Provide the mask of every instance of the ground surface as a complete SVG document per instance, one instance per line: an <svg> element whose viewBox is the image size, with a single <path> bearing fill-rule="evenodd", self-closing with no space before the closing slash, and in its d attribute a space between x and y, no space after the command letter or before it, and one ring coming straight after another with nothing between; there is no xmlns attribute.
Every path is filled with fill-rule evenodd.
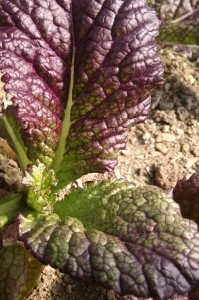
<svg viewBox="0 0 199 300"><path fill-rule="evenodd" d="M170 50L161 50L162 59L165 66L165 83L162 89L155 91L153 97L153 108L149 118L146 122L135 127L129 130L129 141L126 150L121 152L118 166L113 174L106 174L102 176L95 175L87 179L95 178L100 180L112 176L119 178L124 178L133 183L137 186L145 184L155 184L167 189L172 188L177 180L184 177L188 178L194 171L199 169L199 65L199 61L190 62L184 55L175 53ZM117 299L112 292L107 292L100 289L92 289L74 281L47 266L44 270L36 287L28 299L29 300L112 300ZM174 299L183 300L198 300L199 296L192 298L178 296Z"/></svg>

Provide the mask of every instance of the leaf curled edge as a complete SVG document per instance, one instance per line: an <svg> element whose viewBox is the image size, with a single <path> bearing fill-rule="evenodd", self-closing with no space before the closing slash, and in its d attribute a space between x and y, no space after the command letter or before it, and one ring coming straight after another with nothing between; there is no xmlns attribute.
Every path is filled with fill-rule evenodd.
<svg viewBox="0 0 199 300"><path fill-rule="evenodd" d="M199 237L196 224L181 217L178 205L161 190L153 187L145 187L133 189L131 185L113 182L94 185L83 190L75 190L62 202L58 203L55 210L60 216L53 214L47 216L41 215L36 217L20 215L18 232L20 240L24 241L26 247L31 250L32 254L45 264L49 264L63 272L69 273L74 278L83 280L88 283L97 284L109 289L113 289L118 293L122 295L132 294L138 297L158 297L162 299L167 299L176 293L181 294L186 293L199 279Z"/></svg>

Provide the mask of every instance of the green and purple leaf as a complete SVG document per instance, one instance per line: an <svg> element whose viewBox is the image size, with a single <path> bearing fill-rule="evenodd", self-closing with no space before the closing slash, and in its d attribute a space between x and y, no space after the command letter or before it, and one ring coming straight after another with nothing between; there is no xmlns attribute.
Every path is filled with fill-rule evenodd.
<svg viewBox="0 0 199 300"><path fill-rule="evenodd" d="M159 18L163 21L160 28L160 34L158 39L163 46L171 46L177 51L182 51L186 53L190 59L196 59L199 55L199 0L167 0L169 1L156 0L152 5L158 13Z"/></svg>
<svg viewBox="0 0 199 300"><path fill-rule="evenodd" d="M39 2L35 0L0 0L0 71L3 75L1 79L5 84L4 89L12 98L14 113L12 107L12 116L19 129L28 157L33 163L38 159L46 165L51 165L56 172L61 168L58 174L61 186L87 172L102 172L113 169L117 162L117 152L125 147L127 136L124 130L130 125L134 125L142 121L147 117L150 106L150 92L155 85L159 85L162 81L161 76L163 69L156 48L155 38L158 34L159 22L154 11L148 7L145 0L116 0L112 1L104 0L100 2L95 0L75 0L71 1L45 0ZM8 106L4 119L7 132L11 126L8 116L10 110Z"/></svg>
<svg viewBox="0 0 199 300"><path fill-rule="evenodd" d="M67 89L69 85L71 52L71 26L70 1L64 1L63 7L56 1L52 1L46 0L39 3L35 1L0 0L0 71L3 75L1 79L5 84L4 90L12 96L13 105L15 106L15 117L21 132L22 138L28 150L28 157L33 161L38 158L48 164L50 164L57 146L62 125L61 120L63 113L63 105L67 98Z"/></svg>
<svg viewBox="0 0 199 300"><path fill-rule="evenodd" d="M24 247L21 243L9 243L4 245L3 249L0 252L0 270L1 268L0 277L0 300L22 300L26 298L30 293L36 282L43 268L43 266L34 258L32 256Z"/></svg>
<svg viewBox="0 0 199 300"><path fill-rule="evenodd" d="M183 52L192 60L196 60L199 55L199 21L197 20L195 21L191 21L176 23L168 23L162 24L159 37L158 39L164 47L167 46L171 46L175 51L179 52Z"/></svg>
<svg viewBox="0 0 199 300"><path fill-rule="evenodd" d="M20 215L18 232L19 238L32 253L36 257L44 264L49 264L63 272L69 273L73 278L80 279L88 283L97 284L109 289L114 289L116 293L123 295L133 294L138 297L157 297L163 299L167 299L176 293L180 294L188 292L192 286L199 281L199 234L197 230L197 226L194 222L182 218L179 211L179 206L167 195L160 189L148 186L140 188L134 188L129 184L118 182L108 182L97 185L91 185L82 190L74 190L62 201L57 203L55 207L55 214L47 215Z"/></svg>

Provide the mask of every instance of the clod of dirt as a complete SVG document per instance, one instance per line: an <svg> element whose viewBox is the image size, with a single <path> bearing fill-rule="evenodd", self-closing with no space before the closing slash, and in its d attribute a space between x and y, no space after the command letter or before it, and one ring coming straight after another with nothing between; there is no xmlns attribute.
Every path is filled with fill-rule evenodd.
<svg viewBox="0 0 199 300"><path fill-rule="evenodd" d="M3 188L9 191L20 191L22 187L21 181L22 179L22 177L20 169L15 161L7 157L0 154L0 188Z"/></svg>
<svg viewBox="0 0 199 300"><path fill-rule="evenodd" d="M166 190L171 189L175 187L176 183L179 179L180 178L179 169L177 165L173 163L169 164L165 164L159 165L155 167L155 181L158 186Z"/></svg>

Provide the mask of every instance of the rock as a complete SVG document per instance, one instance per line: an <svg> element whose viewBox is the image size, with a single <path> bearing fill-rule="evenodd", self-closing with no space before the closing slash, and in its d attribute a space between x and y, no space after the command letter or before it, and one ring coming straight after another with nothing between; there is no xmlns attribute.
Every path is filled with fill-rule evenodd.
<svg viewBox="0 0 199 300"><path fill-rule="evenodd" d="M150 143L152 139L151 133L149 132L145 132L142 138L143 138L145 144Z"/></svg>
<svg viewBox="0 0 199 300"><path fill-rule="evenodd" d="M195 157L198 157L199 155L199 144L194 144L196 145L192 145L191 152Z"/></svg>
<svg viewBox="0 0 199 300"><path fill-rule="evenodd" d="M185 168L189 169L194 166L195 162L196 164L198 160L197 158L192 158L188 160L185 165Z"/></svg>
<svg viewBox="0 0 199 300"><path fill-rule="evenodd" d="M115 176L118 180L121 179L122 175L121 177L121 173L118 167L117 166L114 170Z"/></svg>
<svg viewBox="0 0 199 300"><path fill-rule="evenodd" d="M184 130L181 128L176 128L176 134L181 136L184 135Z"/></svg>
<svg viewBox="0 0 199 300"><path fill-rule="evenodd" d="M194 79L193 75L189 75L187 78L187 79L190 83L192 86L195 82L195 77Z"/></svg>
<svg viewBox="0 0 199 300"><path fill-rule="evenodd" d="M175 111L171 111L167 112L158 110L156 110L153 115L153 117L156 122L163 123L167 124L172 125L176 124L177 121Z"/></svg>
<svg viewBox="0 0 199 300"><path fill-rule="evenodd" d="M166 143L157 143L155 146L156 150L157 150L162 153L164 154L168 153L169 149L168 148L165 144Z"/></svg>
<svg viewBox="0 0 199 300"><path fill-rule="evenodd" d="M22 190L23 188L21 181L22 181L22 176L21 171L16 161L13 160L4 155L0 154L0 188L7 190L18 192Z"/></svg>
<svg viewBox="0 0 199 300"><path fill-rule="evenodd" d="M189 113L186 108L185 108L181 106L177 108L177 113L178 115L180 120L183 121L187 120L189 117Z"/></svg>
<svg viewBox="0 0 199 300"><path fill-rule="evenodd" d="M158 134L156 138L156 142L158 143L163 142L174 142L176 139L175 135L174 135L170 133L165 133L163 132L162 134L162 132Z"/></svg>
<svg viewBox="0 0 199 300"><path fill-rule="evenodd" d="M162 129L162 132L167 133L169 133L171 131L171 127L168 125L164 125Z"/></svg>
<svg viewBox="0 0 199 300"><path fill-rule="evenodd" d="M190 149L190 147L188 143L186 143L181 146L181 151L184 153L188 153Z"/></svg>
<svg viewBox="0 0 199 300"><path fill-rule="evenodd" d="M128 156L129 155L129 151L126 149L122 150L120 152L121 155Z"/></svg>
<svg viewBox="0 0 199 300"><path fill-rule="evenodd" d="M195 110L195 114L198 115L199 115L199 110L198 106Z"/></svg>
<svg viewBox="0 0 199 300"><path fill-rule="evenodd" d="M175 107L174 106L173 102L165 101L164 102L160 102L159 105L160 109L163 110L171 110Z"/></svg>
<svg viewBox="0 0 199 300"><path fill-rule="evenodd" d="M164 189L170 189L175 187L177 181L178 181L180 174L179 175L179 170L177 164L173 163L167 164L169 163L164 163L166 164L162 164L155 167L155 180L158 186L159 186Z"/></svg>

